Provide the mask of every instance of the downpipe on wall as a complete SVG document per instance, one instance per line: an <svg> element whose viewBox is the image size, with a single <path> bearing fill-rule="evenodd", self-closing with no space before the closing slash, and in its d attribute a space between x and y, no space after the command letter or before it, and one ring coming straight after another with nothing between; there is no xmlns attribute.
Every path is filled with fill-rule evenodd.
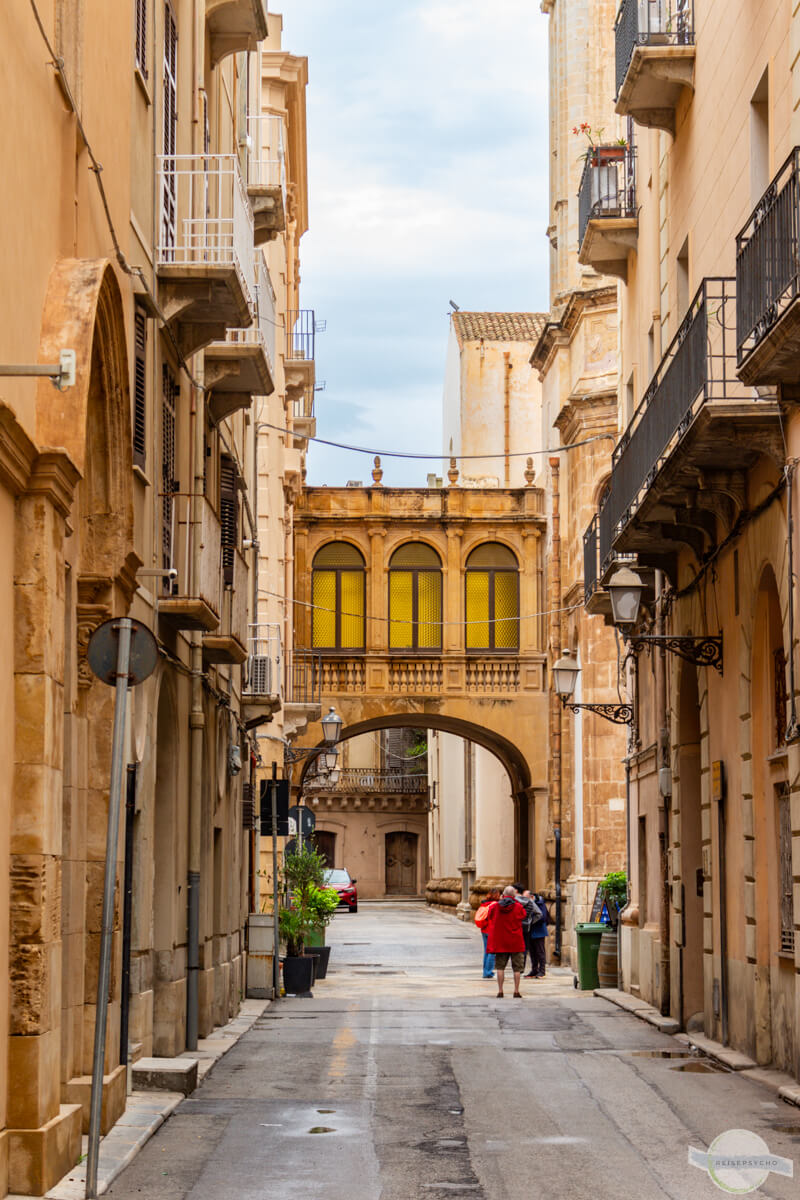
<svg viewBox="0 0 800 1200"><path fill-rule="evenodd" d="M186 1045L189 1050L197 1049L199 1025L200 903L202 835L203 753L204 731L202 637L201 632L193 632L191 647L190 769L188 808L187 927ZM193 425L192 453L193 459L192 530L192 584L198 590L201 575L202 543L200 535L204 494L204 393L193 388L191 413Z"/></svg>

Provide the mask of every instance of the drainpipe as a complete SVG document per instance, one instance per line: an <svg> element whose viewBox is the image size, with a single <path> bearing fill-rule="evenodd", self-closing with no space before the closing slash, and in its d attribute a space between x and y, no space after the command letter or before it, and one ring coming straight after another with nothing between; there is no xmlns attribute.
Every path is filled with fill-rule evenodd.
<svg viewBox="0 0 800 1200"><path fill-rule="evenodd" d="M510 487L510 380L512 368L510 352L504 352L504 472L505 487Z"/></svg>
<svg viewBox="0 0 800 1200"><path fill-rule="evenodd" d="M203 691L202 634L194 631L191 644L190 772L188 805L187 972L187 1050L197 1049L199 1022L199 990L200 892L202 840L203 751L205 721ZM192 594L199 595L202 563L201 531L204 500L204 427L205 412L204 393L192 389L192 438L194 466L192 501Z"/></svg>
<svg viewBox="0 0 800 1200"><path fill-rule="evenodd" d="M553 957L560 962L562 941L561 868L562 782L561 741L562 705L551 683L550 697L551 768L550 783L550 803L555 845L555 898L556 918ZM561 615L559 611L561 604L560 488L560 459L556 455L548 460L551 470L552 502L551 589L551 614L550 637L551 663L559 657L561 650Z"/></svg>
<svg viewBox="0 0 800 1200"><path fill-rule="evenodd" d="M660 920L660 972L659 1007L663 1016L670 1013L670 905L671 901L669 869L670 813L671 796L666 794L663 798L662 825L659 834L662 889ZM656 722L658 731L659 747L658 766L670 767L669 732L667 725L667 689L666 650L662 648L657 651L655 662L656 706ZM663 591L664 585L663 573L659 569L655 573L656 605L656 634L662 637L665 632Z"/></svg>

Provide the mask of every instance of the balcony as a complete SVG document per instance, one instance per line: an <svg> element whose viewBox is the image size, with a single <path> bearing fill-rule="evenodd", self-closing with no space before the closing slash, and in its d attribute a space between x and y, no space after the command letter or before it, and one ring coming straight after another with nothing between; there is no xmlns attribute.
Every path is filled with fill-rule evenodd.
<svg viewBox="0 0 800 1200"><path fill-rule="evenodd" d="M595 513L583 537L584 553L584 607L590 615L611 616L610 598L602 585L603 573L601 569L599 531L599 514Z"/></svg>
<svg viewBox="0 0 800 1200"><path fill-rule="evenodd" d="M601 274L615 276L627 281L629 252L636 249L638 233L638 218L636 200L636 148L627 146L600 145L587 155L579 190L579 262L592 267Z"/></svg>
<svg viewBox="0 0 800 1200"><path fill-rule="evenodd" d="M318 720L321 713L322 678L321 659L319 652L295 648L292 658L284 707L284 725L287 737L296 736L304 731L310 721Z"/></svg>
<svg viewBox="0 0 800 1200"><path fill-rule="evenodd" d="M247 188L254 214L254 239L257 246L272 240L286 228L287 210L287 189L282 117L274 113L248 117L248 175Z"/></svg>
<svg viewBox="0 0 800 1200"><path fill-rule="evenodd" d="M423 696L460 695L509 695L542 691L544 656L539 654L521 655L515 653L482 656L460 652L444 652L413 655L373 651L347 655L326 651L320 661L321 694L325 697L339 695L388 693Z"/></svg>
<svg viewBox="0 0 800 1200"><path fill-rule="evenodd" d="M187 356L215 341L224 341L229 329L249 328L253 320L254 289L253 268L253 219L236 155L175 155L158 157L158 187L161 200L161 215L156 252L156 261L162 307L172 327L182 354Z"/></svg>
<svg viewBox="0 0 800 1200"><path fill-rule="evenodd" d="M215 633L205 635L203 639L203 659L209 663L239 665L248 657L248 589L249 575L247 563L238 550L234 550L233 586L224 586L222 594L221 611L219 625Z"/></svg>
<svg viewBox="0 0 800 1200"><path fill-rule="evenodd" d="M314 409L316 389L314 385L308 385L304 390L302 394L293 400L292 413L292 431L295 436L294 445L296 449L304 450L307 446L307 439L316 436L316 421Z"/></svg>
<svg viewBox="0 0 800 1200"><path fill-rule="evenodd" d="M315 381L315 337L318 328L313 310L289 310L286 315L285 372L287 396L292 405L304 395L308 386L313 388Z"/></svg>
<svg viewBox="0 0 800 1200"><path fill-rule="evenodd" d="M675 132L676 111L684 94L693 92L695 49L692 0L622 0L615 25L616 81L616 113L630 116L640 125Z"/></svg>
<svg viewBox="0 0 800 1200"><path fill-rule="evenodd" d="M212 342L205 351L205 385L212 390L208 410L215 423L243 408L248 408L254 395L265 396L274 392L275 298L263 254L259 251L256 256L254 294L255 320L249 328L229 330L225 340Z"/></svg>
<svg viewBox="0 0 800 1200"><path fill-rule="evenodd" d="M282 650L281 627L276 622L257 625L251 625L243 697L243 711L245 722L249 729L268 722L274 713L280 709L283 701L283 674L284 666Z"/></svg>
<svg viewBox="0 0 800 1200"><path fill-rule="evenodd" d="M158 602L159 617L176 629L212 632L219 626L222 604L221 535L219 518L206 498L202 500L200 526L195 526L191 520L193 497L188 495L163 496L165 523L164 534L165 566L177 571L177 575L165 585L170 589ZM192 535L199 536L201 549L198 579L192 580L193 545Z"/></svg>
<svg viewBox="0 0 800 1200"><path fill-rule="evenodd" d="M319 787L329 791L344 792L379 793L390 793L408 795L426 795L428 790L427 773L413 774L369 768L342 768L336 785L330 785L325 776L309 772L304 781L305 789Z"/></svg>
<svg viewBox="0 0 800 1200"><path fill-rule="evenodd" d="M215 65L230 54L254 50L258 42L266 38L268 34L267 9L266 0L206 0L205 8L206 20L210 35L211 65Z"/></svg>
<svg viewBox="0 0 800 1200"><path fill-rule="evenodd" d="M726 534L747 503L746 474L762 453L782 462L782 444L778 403L760 399L737 378L734 345L735 288L733 279L709 278L702 283L630 423L613 453L610 486L598 516L595 585L610 564L613 553L638 553L640 563L673 572L675 556L682 547L689 546L699 560ZM592 578L591 537L585 548L591 562L585 569Z"/></svg>
<svg viewBox="0 0 800 1200"><path fill-rule="evenodd" d="M737 239L737 355L740 378L749 385L767 385L800 382L798 358L800 351L800 212L800 148L795 148L765 192Z"/></svg>

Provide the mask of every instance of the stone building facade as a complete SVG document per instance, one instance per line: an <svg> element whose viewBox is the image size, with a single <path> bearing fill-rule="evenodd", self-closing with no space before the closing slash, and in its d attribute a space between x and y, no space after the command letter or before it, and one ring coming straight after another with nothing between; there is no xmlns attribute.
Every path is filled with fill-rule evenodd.
<svg viewBox="0 0 800 1200"><path fill-rule="evenodd" d="M509 780L508 809L490 790L476 797L475 827L486 833L457 884L467 895L482 871L481 852L495 862L500 844L514 875L547 875L545 622L539 615L544 609L544 501L539 488L461 488L457 468L451 468L451 486L444 488L384 488L377 468L375 486L368 488L305 488L295 508L295 646L317 657L323 710L333 703L344 720L343 739L409 726L455 735L483 748L498 760ZM435 848L443 840L450 855L462 855L465 811L462 804L432 809L427 830L431 869L441 869ZM318 744L318 733L310 728L301 740L307 745ZM341 813L336 820L358 819Z"/></svg>
<svg viewBox="0 0 800 1200"><path fill-rule="evenodd" d="M4 671L0 811L0 955L10 984L0 999L0 1193L44 1194L78 1159L88 1115L107 814L113 691L93 677L86 658L88 638L102 619L132 615L152 629L160 647L157 670L133 694L126 738L128 863L133 867L129 956L124 958L122 884L127 838L121 833L104 1091L104 1130L123 1112L129 1056L178 1054L235 1013L243 987L245 918L252 899L255 864L243 812L243 784L252 744L244 669L255 573L253 397L274 391L276 367L269 331L270 271L260 247L283 221L294 261L296 222L283 181L271 168L269 136L262 136L262 52L279 53L279 27L260 0L179 0L161 5L13 1L4 8L2 94L8 162L0 187L7 222L2 236L4 364L58 363L62 349L76 352L75 385L59 392L48 379L3 378L0 399L0 458ZM131 998L125 1032L123 994Z"/></svg>
<svg viewBox="0 0 800 1200"><path fill-rule="evenodd" d="M616 178L623 182L629 148L618 150L623 156L599 168L610 195L591 189L593 144L613 145L628 132L614 113L609 94L613 64L609 57L615 6L612 0L543 0L542 11L548 16L550 51L550 317L530 357L541 381L541 444L564 450L548 459L543 483L549 503L549 649L552 663L568 648L582 669L573 700L579 704L607 704L618 700L624 684L613 634L606 628L602 616L584 611L584 559L593 546L583 538L610 475L610 455L617 432L618 346L619 331L615 247L608 241L588 255L581 239L593 212L617 213ZM561 831L562 870L568 902L564 957L574 965L574 923L587 919L599 878L626 866L625 785L626 728L586 710L567 711L550 690L550 781L551 825Z"/></svg>
<svg viewBox="0 0 800 1200"><path fill-rule="evenodd" d="M608 53L615 110L637 128L636 236L620 259L620 423L623 430L597 520L598 557L592 589L599 598L622 556L634 565L644 588L638 623L627 631L626 654L636 712L630 768L629 830L632 897L621 933L625 987L685 1025L796 1076L800 1070L798 1012L800 834L795 619L797 380L796 257L786 230L797 222L798 117L797 14L790 6L711 3L654 6L648 23L632 4L623 3ZM716 137L718 113L725 112L725 138ZM619 217L600 213L598 225Z"/></svg>

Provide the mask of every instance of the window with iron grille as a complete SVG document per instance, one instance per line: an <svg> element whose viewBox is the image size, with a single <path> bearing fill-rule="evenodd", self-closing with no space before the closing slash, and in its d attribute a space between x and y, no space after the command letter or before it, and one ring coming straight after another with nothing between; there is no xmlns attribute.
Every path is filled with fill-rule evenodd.
<svg viewBox="0 0 800 1200"><path fill-rule="evenodd" d="M794 926L793 898L792 842L790 799L788 784L781 784L777 794L780 873L779 881L780 891L780 953L793 954L795 937Z"/></svg>
<svg viewBox="0 0 800 1200"><path fill-rule="evenodd" d="M147 63L147 0L136 0L135 5L135 65L145 80L148 76Z"/></svg>
<svg viewBox="0 0 800 1200"><path fill-rule="evenodd" d="M133 407L133 462L144 470L146 462L146 395L147 321L146 315L142 309L137 307L134 312L134 384Z"/></svg>
<svg viewBox="0 0 800 1200"><path fill-rule="evenodd" d="M788 695L786 681L786 656L783 648L779 647L773 651L774 663L774 708L775 730L775 746L780 747L785 743L787 726L787 711Z"/></svg>
<svg viewBox="0 0 800 1200"><path fill-rule="evenodd" d="M177 178L175 158L176 152L177 100L177 28L171 6L165 3L163 75L163 113L162 152L164 156L162 196L162 245L167 248L174 246L176 234Z"/></svg>
<svg viewBox="0 0 800 1200"><path fill-rule="evenodd" d="M517 560L511 550L499 543L485 543L474 550L468 557L465 570L466 650L515 651L519 645L519 580Z"/></svg>
<svg viewBox="0 0 800 1200"><path fill-rule="evenodd" d="M220 461L220 517L223 579L225 584L231 587L234 583L234 571L235 551L238 547L238 504L237 481L238 475L235 461L230 455L222 454Z"/></svg>
<svg viewBox="0 0 800 1200"><path fill-rule="evenodd" d="M441 561L433 548L421 543L406 543L395 551L390 560L389 581L389 644L391 649L426 650L442 648L442 584Z"/></svg>
<svg viewBox="0 0 800 1200"><path fill-rule="evenodd" d="M365 639L366 575L363 556L355 546L344 542L331 542L322 547L314 557L312 575L312 646L316 649L335 649L364 650Z"/></svg>
<svg viewBox="0 0 800 1200"><path fill-rule="evenodd" d="M162 368L162 411L161 444L162 546L162 568L168 570L173 566L174 554L174 497L178 487L175 477L176 445L176 418L179 389L177 382L168 365L164 364ZM164 576L163 589L167 595L173 592L172 580Z"/></svg>

